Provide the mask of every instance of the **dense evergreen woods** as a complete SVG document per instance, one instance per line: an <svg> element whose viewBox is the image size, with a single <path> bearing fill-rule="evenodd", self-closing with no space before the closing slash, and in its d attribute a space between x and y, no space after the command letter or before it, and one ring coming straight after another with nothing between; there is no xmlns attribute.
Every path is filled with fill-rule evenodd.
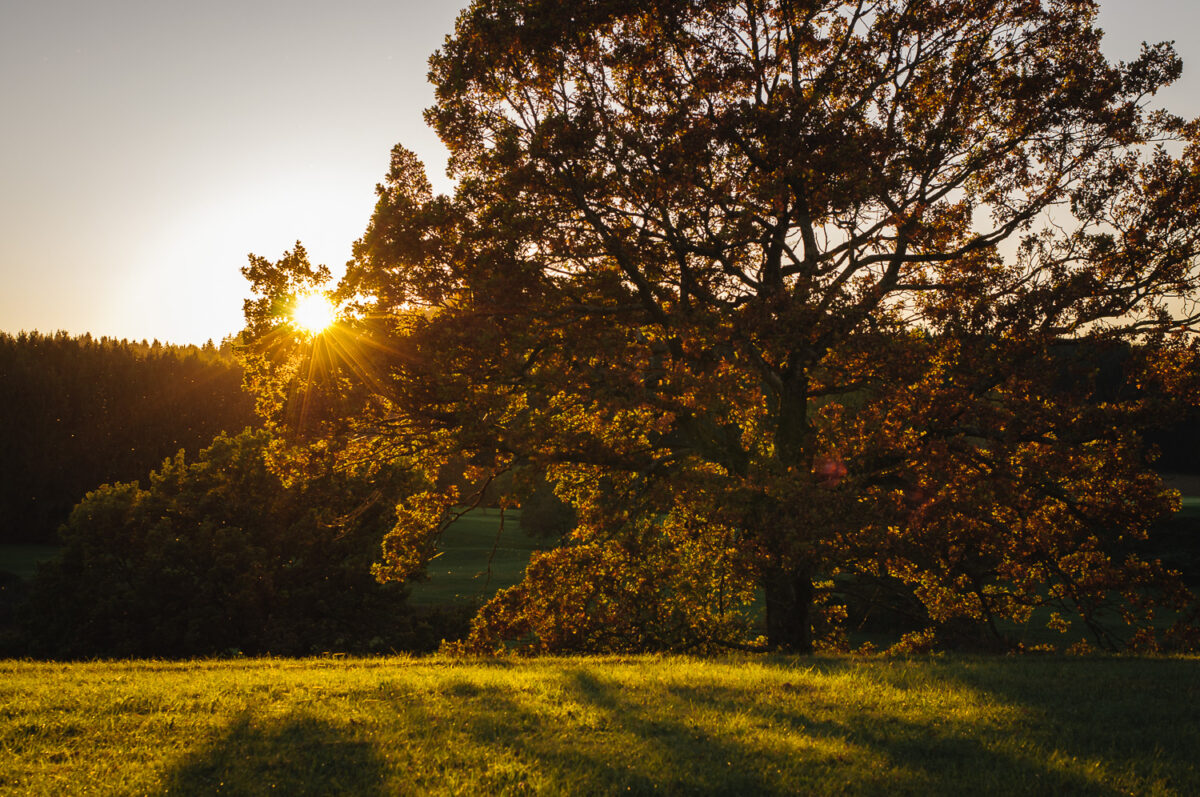
<svg viewBox="0 0 1200 797"><path fill-rule="evenodd" d="M0 542L54 542L56 530L85 493L103 483L140 479L181 449L193 454L223 431L236 431L254 423L253 402L241 389L242 371L229 345L180 346L102 338L34 333L0 334L0 504Z"/></svg>

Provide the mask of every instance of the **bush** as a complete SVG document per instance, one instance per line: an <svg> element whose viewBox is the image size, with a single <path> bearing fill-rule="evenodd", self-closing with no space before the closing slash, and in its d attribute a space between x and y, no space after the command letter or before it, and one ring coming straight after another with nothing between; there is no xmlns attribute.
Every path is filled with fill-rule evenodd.
<svg viewBox="0 0 1200 797"><path fill-rule="evenodd" d="M65 547L60 558L42 569L32 583L28 612L30 654L60 657L125 656L179 657L233 653L290 655L331 651L365 652L436 647L440 639L440 615L415 618L406 606L406 587L377 583L369 573L383 535L394 519L390 505L372 498L401 488L405 474L393 473L375 477L391 484L371 484L333 472L310 456L310 474L301 482L286 487L267 465L270 437L264 432L245 432L235 437L219 436L189 465L182 452L151 475L147 490L136 483L109 484L91 493L76 506L63 530Z"/></svg>

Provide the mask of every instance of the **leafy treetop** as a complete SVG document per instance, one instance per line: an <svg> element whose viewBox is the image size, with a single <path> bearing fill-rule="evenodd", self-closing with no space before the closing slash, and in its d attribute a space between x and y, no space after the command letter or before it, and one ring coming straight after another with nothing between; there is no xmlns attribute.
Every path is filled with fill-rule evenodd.
<svg viewBox="0 0 1200 797"><path fill-rule="evenodd" d="M504 470L547 475L579 519L566 545L534 559L523 582L482 610L469 645L482 650L514 637L531 649L673 648L745 643L744 607L757 587L765 591L769 646L806 652L841 614L837 598L863 586L904 594L921 606L916 644L965 628L1002 638L1001 625L1049 603L1056 630L1075 618L1099 645L1153 644L1152 601L1183 609L1190 598L1156 563L1138 558L1138 542L1177 499L1152 473L1138 431L1195 396L1196 255L1200 240L1200 123L1150 109L1154 92L1180 75L1181 63L1169 44L1147 46L1133 63L1108 63L1089 0L638 0L476 0L430 64L438 101L426 115L450 151L455 195L435 197L413 153L397 146L375 213L338 290L353 309L341 329L354 356L332 357L319 380L263 367L264 391L301 390L324 401L308 432L408 461L428 472L431 490L404 501L379 573L399 577L421 568L446 507L463 499L436 477L447 461L465 461L479 480ZM287 275L312 273L291 253L276 265L258 260L250 340L266 352L274 321L262 311ZM1095 385L1101 362L1119 362L1121 390L1105 396Z"/></svg>

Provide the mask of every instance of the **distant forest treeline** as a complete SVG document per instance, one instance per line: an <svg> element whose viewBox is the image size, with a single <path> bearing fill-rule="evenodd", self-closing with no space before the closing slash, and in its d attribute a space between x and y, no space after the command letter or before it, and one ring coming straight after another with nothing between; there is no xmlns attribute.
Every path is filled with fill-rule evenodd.
<svg viewBox="0 0 1200 797"><path fill-rule="evenodd" d="M52 335L35 333L0 334L0 542L54 543L57 529L84 494L103 483L141 479L182 448L193 455L222 431L235 432L254 423L253 399L241 389L242 370L228 345L181 346L69 335L63 331Z"/></svg>

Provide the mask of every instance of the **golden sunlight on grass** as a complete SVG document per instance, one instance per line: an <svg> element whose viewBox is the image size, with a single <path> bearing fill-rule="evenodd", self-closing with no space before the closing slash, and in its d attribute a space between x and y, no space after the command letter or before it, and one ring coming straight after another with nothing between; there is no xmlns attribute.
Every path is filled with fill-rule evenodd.
<svg viewBox="0 0 1200 797"><path fill-rule="evenodd" d="M314 335L321 334L336 320L336 309L326 296L320 293L310 293L297 298L291 313L291 321L298 327L306 332Z"/></svg>
<svg viewBox="0 0 1200 797"><path fill-rule="evenodd" d="M464 661L438 658L268 659L178 662L0 663L0 792L27 795L102 793L151 794L390 794L435 793L610 794L625 793L921 795L992 794L1200 794L1197 658L881 658L733 656L721 659L626 657Z"/></svg>

